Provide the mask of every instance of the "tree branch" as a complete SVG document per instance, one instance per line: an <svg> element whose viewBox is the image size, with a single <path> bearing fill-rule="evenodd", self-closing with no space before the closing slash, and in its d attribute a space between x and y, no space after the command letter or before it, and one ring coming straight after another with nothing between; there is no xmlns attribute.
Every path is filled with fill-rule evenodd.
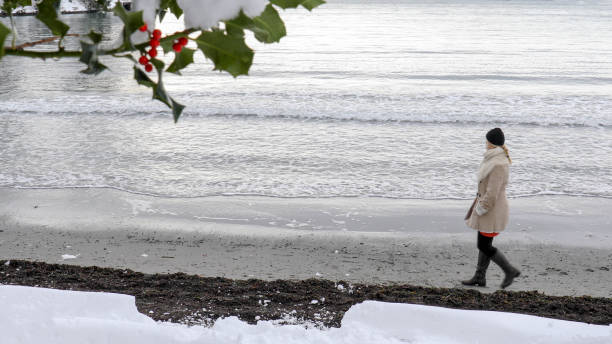
<svg viewBox="0 0 612 344"><path fill-rule="evenodd" d="M27 47L31 47L40 44L51 42L56 40L60 38L59 36L55 36L47 38L41 40L32 42L24 43L15 47L14 49L17 50L21 50ZM66 36L76 37L80 37L80 35L78 34L66 34Z"/></svg>
<svg viewBox="0 0 612 344"><path fill-rule="evenodd" d="M9 48L5 48L5 55L9 55L26 57L46 59L49 58L72 57L80 57L83 51L67 51L63 50L46 52L40 51L16 50Z"/></svg>
<svg viewBox="0 0 612 344"><path fill-rule="evenodd" d="M34 46L39 44L51 42L59 38L58 36L54 36L39 41L31 42L22 44L14 48L10 47L5 47L5 55L19 56L26 57L46 59L49 58L72 57L80 57L82 53L82 50L72 51L66 51L62 49L55 51L47 51L25 50L23 48ZM172 41L180 37L190 34L200 30L188 29L187 30L181 31L165 37L160 40L162 42ZM126 52L131 52L131 50L127 49L116 48L116 49L98 51L98 56L110 55L114 55ZM145 42L137 45L135 45L136 50L144 50L149 46L149 42ZM79 37L82 35L76 34L67 34L66 36Z"/></svg>

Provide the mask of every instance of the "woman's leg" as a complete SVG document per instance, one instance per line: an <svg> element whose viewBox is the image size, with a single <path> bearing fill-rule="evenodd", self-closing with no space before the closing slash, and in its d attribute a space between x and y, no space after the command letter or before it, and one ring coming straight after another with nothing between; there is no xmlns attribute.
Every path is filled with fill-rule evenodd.
<svg viewBox="0 0 612 344"><path fill-rule="evenodd" d="M511 265L501 251L492 246L493 237L487 237L478 232L478 242L477 244L479 251L486 255L489 260L493 260L495 263L501 267L505 274L505 277L501 285L501 288L504 289L512 283L514 278L518 277L520 275L520 271Z"/></svg>
<svg viewBox="0 0 612 344"><path fill-rule="evenodd" d="M486 271L489 265L491 258L490 253L495 254L496 250L492 245L493 238L489 238L482 235L478 232L477 244L479 251L477 266L476 271L473 277L469 280L462 281L462 284L472 286L486 286Z"/></svg>
<svg viewBox="0 0 612 344"><path fill-rule="evenodd" d="M477 246L479 250L479 258L475 276L470 280L461 282L466 285L479 285L486 286L485 273L491 259L492 260L501 267L505 274L504 279L500 287L504 289L513 283L514 278L520 276L520 271L510 264L504 255L496 248L492 246L493 237L487 237L478 232L477 242Z"/></svg>
<svg viewBox="0 0 612 344"><path fill-rule="evenodd" d="M478 232L477 242L477 246L479 250L485 254L489 258L493 256L497 252L496 248L492 246L492 243L494 238L485 236Z"/></svg>
<svg viewBox="0 0 612 344"><path fill-rule="evenodd" d="M513 283L514 278L520 276L520 271L509 263L505 256L504 256L500 250L496 250L495 254L490 258L504 271L505 275L504 279L501 285L501 288L504 289Z"/></svg>

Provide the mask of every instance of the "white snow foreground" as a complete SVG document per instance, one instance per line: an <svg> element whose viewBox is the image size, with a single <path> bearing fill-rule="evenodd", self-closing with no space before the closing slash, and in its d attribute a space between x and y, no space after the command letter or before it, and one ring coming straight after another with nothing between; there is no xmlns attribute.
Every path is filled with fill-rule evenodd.
<svg viewBox="0 0 612 344"><path fill-rule="evenodd" d="M508 313L458 310L418 305L385 303L369 301L353 306L345 315L340 328L322 330L295 325L278 325L262 320L256 325L250 325L233 317L218 320L211 328L156 322L136 310L134 297L120 294L79 292L16 286L0 286L0 331L2 343L89 344L105 343L122 344L142 343L147 344L196 343L232 344L239 343L295 343L299 344L322 343L370 343L374 344L401 343L447 344L452 343L564 343L581 344L612 343L612 326L601 326Z"/></svg>

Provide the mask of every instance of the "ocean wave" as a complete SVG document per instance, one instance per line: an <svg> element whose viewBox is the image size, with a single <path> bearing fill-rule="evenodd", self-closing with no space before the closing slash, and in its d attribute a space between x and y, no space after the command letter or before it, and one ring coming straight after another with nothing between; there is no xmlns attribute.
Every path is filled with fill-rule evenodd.
<svg viewBox="0 0 612 344"><path fill-rule="evenodd" d="M495 123L502 125L553 126L612 128L612 97L603 95L558 95L552 96L512 95L430 94L414 94L336 93L314 92L290 93L281 91L263 90L246 93L238 91L227 91L217 92L213 90L172 94L187 106L183 118L195 119L208 118L306 120L345 121L363 122L424 123L459 125L463 124L472 125ZM85 95L71 96L60 95L39 99L0 100L0 115L55 116L103 116L110 119L128 117L169 118L169 110L162 105L139 95L122 95L103 98Z"/></svg>
<svg viewBox="0 0 612 344"><path fill-rule="evenodd" d="M523 118L499 117L492 119L486 116L476 116L469 114L449 116L438 114L427 115L419 114L413 116L397 114L385 117L375 114L362 114L358 115L344 114L322 114L312 113L308 114L246 113L212 113L187 110L182 116L183 120L191 119L208 118L235 120L250 120L254 119L269 120L323 121L368 123L375 124L379 123L402 124L432 124L455 125L478 125L495 123L495 125L505 125L536 127L598 128L607 129L612 128L612 120L583 119L577 118L560 120L556 118ZM148 111L123 111L119 110L89 111L59 111L55 110L41 111L24 110L20 111L4 111L0 110L0 115L36 115L65 116L115 116L119 119L124 117L159 118L167 119L171 117L166 110Z"/></svg>
<svg viewBox="0 0 612 344"><path fill-rule="evenodd" d="M499 74L422 74L395 72L395 73L371 71L367 72L357 71L323 70L318 70L314 69L305 71L287 70L263 71L257 71L253 76L262 77L274 77L280 74L287 78L296 77L307 77L311 78L324 77L340 79L347 78L358 80L384 79L389 80L407 80L414 81L423 80L446 81L501 81L526 82L540 84L577 85L607 85L612 84L612 77L583 76L543 75Z"/></svg>
<svg viewBox="0 0 612 344"><path fill-rule="evenodd" d="M322 114L318 115L315 114L306 116L300 115L280 115L241 114L211 114L193 113L189 112L184 116L189 117L211 117L226 118L230 119L235 118L239 119L242 118L276 119L289 120L321 120L345 122L384 123L413 124L440 124L463 125L477 125L494 123L500 125L513 125L534 126L557 127L587 127L612 128L612 123L599 123L569 122L561 123L550 121L527 120L497 119L493 121L489 118L483 118L475 119L467 117L463 119L453 118L437 118L432 116L431 118L368 118L363 116L359 117L346 116L342 117Z"/></svg>
<svg viewBox="0 0 612 344"><path fill-rule="evenodd" d="M215 193L206 193L194 195L176 195L141 191L119 187L111 186L96 186L92 185L76 186L25 186L3 185L0 184L0 188L6 188L30 190L67 190L90 189L105 189L158 198L179 199L192 199L216 197L260 197L286 199L323 199L346 198L375 198L386 199L409 200L472 200L473 196L466 197L456 196L419 197L379 195L374 195L366 194L360 195L356 194L320 195L302 194L304 195L282 195L270 193L231 193L227 192ZM612 194L597 194L577 192L568 192L538 191L538 192L515 194L516 195L509 194L507 198L512 199L553 196L582 197L589 198L595 198L612 199Z"/></svg>

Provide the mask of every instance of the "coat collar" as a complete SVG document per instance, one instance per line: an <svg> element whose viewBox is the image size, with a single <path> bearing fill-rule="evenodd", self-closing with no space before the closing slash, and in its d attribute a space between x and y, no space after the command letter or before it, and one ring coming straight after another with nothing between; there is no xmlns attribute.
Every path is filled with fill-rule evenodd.
<svg viewBox="0 0 612 344"><path fill-rule="evenodd" d="M483 161L481 162L477 177L479 182L486 178L489 174L496 166L501 165L509 165L509 161L506 155L504 150L500 147L496 147L496 148L488 150L484 153L483 157Z"/></svg>

